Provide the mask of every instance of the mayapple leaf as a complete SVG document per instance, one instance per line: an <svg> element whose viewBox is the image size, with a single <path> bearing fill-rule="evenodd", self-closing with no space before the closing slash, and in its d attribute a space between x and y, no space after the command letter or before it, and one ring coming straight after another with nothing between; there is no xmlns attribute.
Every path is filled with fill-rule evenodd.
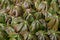
<svg viewBox="0 0 60 40"><path fill-rule="evenodd" d="M46 29L46 25L47 25L44 19L39 19L40 25L40 30L45 30Z"/></svg>
<svg viewBox="0 0 60 40"><path fill-rule="evenodd" d="M19 23L21 24L17 24L13 26L13 27L16 32L20 31L23 26L23 23Z"/></svg>
<svg viewBox="0 0 60 40"><path fill-rule="evenodd" d="M24 2L22 5L22 7L25 11L25 9L30 8L31 4L31 2L25 1Z"/></svg>
<svg viewBox="0 0 60 40"><path fill-rule="evenodd" d="M24 21L21 17L15 18L16 17L12 17L11 25L14 26L12 25L19 24Z"/></svg>
<svg viewBox="0 0 60 40"><path fill-rule="evenodd" d="M24 31L28 31L29 28L27 27L29 26L27 21L25 21L24 20L23 25L20 31L23 32Z"/></svg>
<svg viewBox="0 0 60 40"><path fill-rule="evenodd" d="M20 33L24 40L26 40L28 36L29 32L27 31L22 31L24 32L20 32Z"/></svg>
<svg viewBox="0 0 60 40"><path fill-rule="evenodd" d="M56 19L52 18L51 19L47 24L48 29L51 29L53 27L55 20Z"/></svg>
<svg viewBox="0 0 60 40"><path fill-rule="evenodd" d="M56 32L57 31L51 30L47 33L49 33L50 40L58 40L58 36Z"/></svg>
<svg viewBox="0 0 60 40"><path fill-rule="evenodd" d="M15 33L14 31L16 31L14 29L10 27L6 27L5 30L6 33L11 36L11 35Z"/></svg>
<svg viewBox="0 0 60 40"><path fill-rule="evenodd" d="M42 14L39 12L38 12L34 13L34 15L35 19L39 20L40 18L41 20Z"/></svg>
<svg viewBox="0 0 60 40"><path fill-rule="evenodd" d="M49 12L52 12L50 13L55 14L58 10L58 6L56 2L58 0L52 0L50 4Z"/></svg>
<svg viewBox="0 0 60 40"><path fill-rule="evenodd" d="M34 1L34 5L36 9L37 11L38 9L38 7L41 1L39 0L34 0L33 3Z"/></svg>
<svg viewBox="0 0 60 40"><path fill-rule="evenodd" d="M40 31L36 32L36 34L38 38L38 40L45 40L45 36L46 36L44 33L44 31Z"/></svg>
<svg viewBox="0 0 60 40"><path fill-rule="evenodd" d="M54 25L52 29L57 31L58 29L59 22L58 17L59 16L55 15L56 19L54 20L56 20Z"/></svg>
<svg viewBox="0 0 60 40"><path fill-rule="evenodd" d="M46 12L45 20L47 21L51 20L52 16L52 14L48 12L47 14Z"/></svg>
<svg viewBox="0 0 60 40"><path fill-rule="evenodd" d="M38 11L42 11L46 10L46 12L48 7L47 6L47 2L46 1L42 1L39 5L38 7Z"/></svg>
<svg viewBox="0 0 60 40"><path fill-rule="evenodd" d="M30 23L34 21L34 18L32 14L30 13L24 13L23 18L24 16L24 19L28 21Z"/></svg>
<svg viewBox="0 0 60 40"><path fill-rule="evenodd" d="M29 30L32 32L35 32L40 29L40 24L38 20L34 20L36 21L33 21L30 27L29 26Z"/></svg>
<svg viewBox="0 0 60 40"><path fill-rule="evenodd" d="M30 34L29 33L27 40L33 40L31 39L36 40L37 40L37 39L36 35Z"/></svg>
<svg viewBox="0 0 60 40"><path fill-rule="evenodd" d="M16 32L22 32L26 30L28 30L28 22L26 21L24 21L19 24L15 24L13 27Z"/></svg>

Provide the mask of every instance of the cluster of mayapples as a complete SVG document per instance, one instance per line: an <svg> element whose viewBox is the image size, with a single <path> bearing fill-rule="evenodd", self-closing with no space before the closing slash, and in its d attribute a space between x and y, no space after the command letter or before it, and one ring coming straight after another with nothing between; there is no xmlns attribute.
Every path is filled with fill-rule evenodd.
<svg viewBox="0 0 60 40"><path fill-rule="evenodd" d="M60 9L59 11L60 7L60 1L58 0L0 0L0 40L60 40L60 35L59 37L60 33L59 30L60 26L59 28L60 20Z"/></svg>

